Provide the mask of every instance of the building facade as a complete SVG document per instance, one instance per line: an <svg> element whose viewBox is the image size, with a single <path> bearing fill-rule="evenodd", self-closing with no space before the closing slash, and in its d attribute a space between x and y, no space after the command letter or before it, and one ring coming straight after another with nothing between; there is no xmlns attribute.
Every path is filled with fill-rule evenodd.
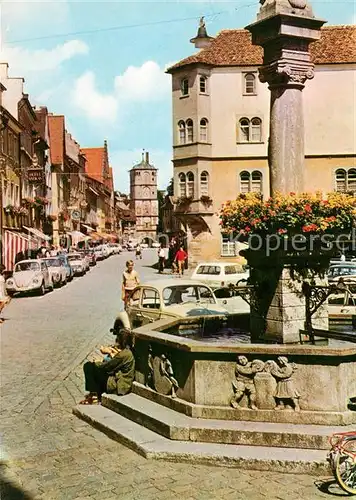
<svg viewBox="0 0 356 500"><path fill-rule="evenodd" d="M157 186L157 170L149 161L149 153L142 153L142 160L130 170L130 192L131 206L136 218L136 237L141 241L147 238L154 241L156 238L158 222L158 209Z"/></svg>
<svg viewBox="0 0 356 500"><path fill-rule="evenodd" d="M267 85L260 82L258 76L258 68L262 63L262 48L252 45L250 33L243 29L222 31L214 40L207 36L206 31L200 29L200 34L192 41L197 45L197 40L206 38L205 48L196 54L181 61L168 70L172 77L173 115L174 211L187 235L191 263L201 260L235 256L236 250L235 245L223 240L220 233L218 214L222 204L227 200L236 198L237 194L252 191L261 192L265 197L269 197L269 175L267 155L268 148L270 93ZM322 29L321 40L311 44L312 59L315 65L315 76L303 90L305 125L305 186L308 191L356 190L356 136L354 127L355 107L354 93L356 50L354 39L356 28L352 26L331 26Z"/></svg>

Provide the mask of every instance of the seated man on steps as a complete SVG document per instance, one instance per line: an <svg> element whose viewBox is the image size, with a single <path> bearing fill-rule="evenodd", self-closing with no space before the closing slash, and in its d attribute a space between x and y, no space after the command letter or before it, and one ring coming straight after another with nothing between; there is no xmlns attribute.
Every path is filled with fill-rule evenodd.
<svg viewBox="0 0 356 500"><path fill-rule="evenodd" d="M89 361L85 363L83 367L85 378L85 387L88 392L85 399L79 403L88 405L100 403L103 392L114 393L121 395L128 394L131 390L135 374L135 361L132 352L132 333L123 329L117 337L118 351L111 359L102 361Z"/></svg>

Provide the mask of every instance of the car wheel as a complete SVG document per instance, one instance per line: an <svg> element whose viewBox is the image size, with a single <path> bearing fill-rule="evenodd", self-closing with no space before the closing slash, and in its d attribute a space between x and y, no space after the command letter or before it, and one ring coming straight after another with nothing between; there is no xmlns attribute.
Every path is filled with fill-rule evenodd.
<svg viewBox="0 0 356 500"><path fill-rule="evenodd" d="M41 286L38 290L38 295L43 296L45 293L45 287L43 281L41 285Z"/></svg>
<svg viewBox="0 0 356 500"><path fill-rule="evenodd" d="M7 291L7 294L10 298L14 297L15 293L16 292L11 291Z"/></svg>
<svg viewBox="0 0 356 500"><path fill-rule="evenodd" d="M65 286L67 283L67 278L65 278L62 282L62 286Z"/></svg>

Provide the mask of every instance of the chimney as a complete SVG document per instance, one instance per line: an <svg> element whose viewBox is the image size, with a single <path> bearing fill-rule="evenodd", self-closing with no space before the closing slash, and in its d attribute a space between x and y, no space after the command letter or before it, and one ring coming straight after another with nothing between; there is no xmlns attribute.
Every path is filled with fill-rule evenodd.
<svg viewBox="0 0 356 500"><path fill-rule="evenodd" d="M146 152L145 155L145 161L148 165L149 163L149 152Z"/></svg>

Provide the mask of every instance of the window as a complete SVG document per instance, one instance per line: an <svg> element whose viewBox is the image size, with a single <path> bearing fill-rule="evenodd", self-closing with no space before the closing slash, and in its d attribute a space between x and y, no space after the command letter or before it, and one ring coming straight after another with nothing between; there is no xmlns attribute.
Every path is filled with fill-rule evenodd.
<svg viewBox="0 0 356 500"><path fill-rule="evenodd" d="M239 142L262 142L262 122L260 118L255 117L250 120L247 118L241 118L239 122Z"/></svg>
<svg viewBox="0 0 356 500"><path fill-rule="evenodd" d="M222 236L221 245L221 256L228 257L236 256L237 254L237 249L235 243L236 242L230 241L228 237Z"/></svg>
<svg viewBox="0 0 356 500"><path fill-rule="evenodd" d="M142 299L141 306L142 308L151 309L160 309L160 302L159 295L157 290L147 288L142 290Z"/></svg>
<svg viewBox="0 0 356 500"><path fill-rule="evenodd" d="M200 93L206 93L207 91L207 78L204 76L200 76L199 81L199 87Z"/></svg>
<svg viewBox="0 0 356 500"><path fill-rule="evenodd" d="M200 121L200 141L203 142L208 142L208 121L206 118L202 118Z"/></svg>
<svg viewBox="0 0 356 500"><path fill-rule="evenodd" d="M205 171L201 173L200 180L200 192L201 196L208 196L209 194L209 176L208 172Z"/></svg>
<svg viewBox="0 0 356 500"><path fill-rule="evenodd" d="M254 74L250 73L244 75L244 93L247 94L252 95L256 94L256 77Z"/></svg>
<svg viewBox="0 0 356 500"><path fill-rule="evenodd" d="M245 194L249 192L250 192L250 173L245 171L240 173L240 193Z"/></svg>
<svg viewBox="0 0 356 500"><path fill-rule="evenodd" d="M356 169L352 169L347 170L343 169L339 169L335 171L336 189L337 192L345 192L349 191L356 192Z"/></svg>
<svg viewBox="0 0 356 500"><path fill-rule="evenodd" d="M258 171L253 171L252 173L251 180L252 178L251 187L251 191L254 192L261 193L262 191L262 173Z"/></svg>
<svg viewBox="0 0 356 500"><path fill-rule="evenodd" d="M253 118L251 121L251 141L254 142L261 142L261 120L258 118Z"/></svg>
<svg viewBox="0 0 356 500"><path fill-rule="evenodd" d="M194 175L192 172L188 172L187 175L187 196L190 197L194 197Z"/></svg>
<svg viewBox="0 0 356 500"><path fill-rule="evenodd" d="M207 287L203 286L194 286L179 285L175 286L166 287L163 291L163 300L165 305L168 306L177 304L188 303L196 304L199 303L200 299L204 297L204 302L208 301L212 303L216 303L215 302L212 292Z"/></svg>
<svg viewBox="0 0 356 500"><path fill-rule="evenodd" d="M189 95L189 80L186 78L185 78L181 80L181 94L182 96L186 96Z"/></svg>
<svg viewBox="0 0 356 500"><path fill-rule="evenodd" d="M187 141L185 142L192 143L193 141L193 121L190 119L189 118L186 122L186 123Z"/></svg>
<svg viewBox="0 0 356 500"><path fill-rule="evenodd" d="M225 275L228 275L239 274L238 268L235 266L226 266L225 269Z"/></svg>
<svg viewBox="0 0 356 500"><path fill-rule="evenodd" d="M186 195L186 177L184 173L180 173L179 176L179 196L181 197L185 197Z"/></svg>
<svg viewBox="0 0 356 500"><path fill-rule="evenodd" d="M243 142L249 142L250 140L250 124L249 120L244 118L240 120L240 141Z"/></svg>
<svg viewBox="0 0 356 500"><path fill-rule="evenodd" d="M186 126L184 121L179 121L178 125L179 133L179 144L185 144L186 142Z"/></svg>
<svg viewBox="0 0 356 500"><path fill-rule="evenodd" d="M251 175L248 171L244 171L240 173L240 193L245 194L249 192L254 192L261 193L263 189L263 177L261 171L253 171Z"/></svg>
<svg viewBox="0 0 356 500"><path fill-rule="evenodd" d="M199 267L196 273L198 275L213 275L217 276L220 275L221 271L221 267L217 266L207 265L203 265Z"/></svg>

